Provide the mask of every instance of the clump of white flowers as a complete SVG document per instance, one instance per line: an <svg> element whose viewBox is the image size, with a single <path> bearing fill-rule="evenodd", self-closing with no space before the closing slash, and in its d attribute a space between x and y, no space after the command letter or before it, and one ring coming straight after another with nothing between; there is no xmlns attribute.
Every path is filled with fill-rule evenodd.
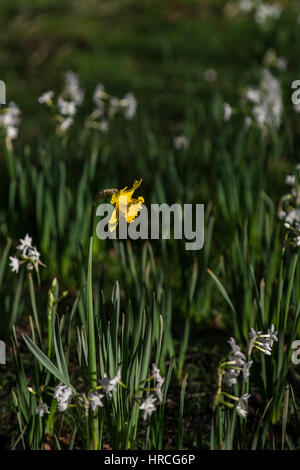
<svg viewBox="0 0 300 470"><path fill-rule="evenodd" d="M16 139L18 136L20 121L20 117L21 113L18 107L15 102L10 102L7 108L6 108L1 112L0 110L0 126L3 130L7 149L10 150L12 149L12 141Z"/></svg>
<svg viewBox="0 0 300 470"><path fill-rule="evenodd" d="M189 142L188 138L184 135L179 135L174 138L174 146L176 150L186 150L189 146Z"/></svg>
<svg viewBox="0 0 300 470"><path fill-rule="evenodd" d="M55 397L58 403L58 409L61 413L62 412L66 410L71 400L73 394L71 388L61 383L55 388L54 395L54 399Z"/></svg>
<svg viewBox="0 0 300 470"><path fill-rule="evenodd" d="M282 8L279 4L273 3L267 3L262 1L248 0L240 0L238 4L238 10L246 14L254 11L254 17L256 22L260 25L269 25L276 21L280 18L282 12Z"/></svg>
<svg viewBox="0 0 300 470"><path fill-rule="evenodd" d="M54 103L54 92L50 90L44 93L37 99L40 104L45 104L51 108L55 113L54 118L57 123L57 130L58 134L65 134L68 129L72 126L78 107L82 104L84 97L84 91L80 86L78 77L74 72L68 71L65 75L65 80L62 92L60 93L55 106Z"/></svg>
<svg viewBox="0 0 300 470"><path fill-rule="evenodd" d="M77 112L84 99L84 92L80 85L78 77L74 72L68 71L65 75L63 88L56 101L54 99L54 92L50 90L44 93L38 98L38 103L47 105L52 110L54 119L57 125L56 131L60 135L64 135L73 124ZM106 133L109 128L109 120L113 118L118 112L122 112L127 120L131 120L135 116L137 107L137 101L132 92L127 93L122 99L114 97L107 93L102 83L97 83L93 96L94 110L88 116L85 123L86 128L98 130L102 133Z"/></svg>
<svg viewBox="0 0 300 470"><path fill-rule="evenodd" d="M95 107L93 111L88 117L86 121L86 127L97 130L103 133L107 132L109 128L109 120L113 119L118 112L122 112L127 120L131 120L135 116L137 107L137 101L132 92L127 93L124 97L120 99L109 94L102 83L98 83L94 91L93 100Z"/></svg>
<svg viewBox="0 0 300 470"><path fill-rule="evenodd" d="M268 128L273 128L278 129L281 123L281 118L283 109L282 94L279 81L276 79L268 69L264 68L262 71L262 76L259 87L248 87L245 92L245 97L252 105L252 114L257 124L261 129L265 130Z"/></svg>
<svg viewBox="0 0 300 470"><path fill-rule="evenodd" d="M262 352L266 355L271 355L272 351L272 347L274 342L278 342L278 337L277 339L278 332L276 332L273 323L269 329L266 334L261 331L256 331L252 328L251 328L248 336L250 341L249 343L248 354L251 354L253 348L255 348Z"/></svg>
<svg viewBox="0 0 300 470"><path fill-rule="evenodd" d="M246 383L249 378L249 371L253 361L247 362L244 353L241 352L240 347L236 343L234 338L230 338L228 341L231 347L233 353L228 358L228 360L222 363L222 367L223 383L229 386L233 385L233 384L237 383L237 379L242 371L243 379Z"/></svg>
<svg viewBox="0 0 300 470"><path fill-rule="evenodd" d="M85 409L86 417L89 411L95 413L99 408L103 408L109 406L112 400L114 392L118 392L117 386L118 384L127 390L128 386L121 382L121 368L119 368L115 376L110 379L105 372L99 381L99 385L93 389L89 390L88 394L84 393L79 394L73 390L71 386L60 383L54 388L53 396L57 401L57 411L61 413L65 412L70 406L73 408L81 407ZM137 403L139 408L143 413L143 419L146 420L156 411L156 406L162 404L164 399L163 394L163 387L165 383L165 378L161 376L159 368L153 363L151 369L151 374L145 379L144 383L138 385L137 390L128 390L131 398ZM40 396L40 403L34 412L42 417L46 414L49 414L49 408L42 400L42 396ZM142 392L147 392L147 395L144 399L141 395L137 395L137 391ZM36 396L37 392L29 386L28 390ZM145 387L148 382L155 384L152 388ZM45 389L42 386L40 390ZM72 398L74 399L71 405Z"/></svg>
<svg viewBox="0 0 300 470"><path fill-rule="evenodd" d="M267 355L271 355L272 351L273 343L278 341L277 335L278 335L273 324L265 334L261 331L256 332L253 328L250 329L247 356L241 351L234 338L230 338L228 342L231 348L231 353L225 358L220 361L218 369L218 386L215 401L215 406L225 406L232 410L236 404L237 415L244 419L247 414L247 404L251 394L245 393L240 396L236 396L231 392L224 390L224 386L231 390L232 386L237 384L239 376L243 377L244 386L249 387L250 369L253 363L250 359L253 349L255 348Z"/></svg>
<svg viewBox="0 0 300 470"><path fill-rule="evenodd" d="M40 254L35 246L32 245L32 238L27 233L24 239L20 239L19 244L16 248L17 251L16 256L9 256L10 264L11 269L12 267L12 272L18 273L21 266L25 265L27 270L31 270L35 269L37 273L40 265L45 266L40 259Z"/></svg>
<svg viewBox="0 0 300 470"><path fill-rule="evenodd" d="M255 15L255 19L258 24L263 24L275 21L279 19L281 15L282 11L282 7L278 4L265 3L263 2L259 4L258 4Z"/></svg>

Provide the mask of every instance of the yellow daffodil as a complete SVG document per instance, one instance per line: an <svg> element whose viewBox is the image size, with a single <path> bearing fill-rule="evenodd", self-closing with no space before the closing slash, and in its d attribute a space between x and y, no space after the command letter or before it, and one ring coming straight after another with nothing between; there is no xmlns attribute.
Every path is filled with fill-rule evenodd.
<svg viewBox="0 0 300 470"><path fill-rule="evenodd" d="M131 223L135 218L140 210L141 210L144 199L141 195L136 199L132 197L134 191L142 184L142 179L138 180L140 181L135 180L132 188L130 189L125 188L117 192L113 193L111 200L111 204L115 206L115 208L111 216L109 223L109 228L110 232L114 231L119 221L120 216L126 219L127 223Z"/></svg>

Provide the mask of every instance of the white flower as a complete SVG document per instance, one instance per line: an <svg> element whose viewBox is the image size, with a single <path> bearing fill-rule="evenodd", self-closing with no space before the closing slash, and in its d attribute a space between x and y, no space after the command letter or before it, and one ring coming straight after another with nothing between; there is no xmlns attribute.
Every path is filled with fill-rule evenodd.
<svg viewBox="0 0 300 470"><path fill-rule="evenodd" d="M250 374L250 369L253 363L253 361L248 361L250 362L245 363L243 367L243 378L244 382L247 382L249 378Z"/></svg>
<svg viewBox="0 0 300 470"><path fill-rule="evenodd" d="M104 90L104 85L100 83L98 84L97 84L93 95L93 99L94 103L98 106L102 106L103 103L102 100L107 97L107 93Z"/></svg>
<svg viewBox="0 0 300 470"><path fill-rule="evenodd" d="M294 185L296 180L295 175L287 175L285 180L285 184L290 185Z"/></svg>
<svg viewBox="0 0 300 470"><path fill-rule="evenodd" d="M247 414L247 408L246 410L248 399L249 399L251 395L249 394L244 394L239 398L237 406L237 413L240 417L245 418Z"/></svg>
<svg viewBox="0 0 300 470"><path fill-rule="evenodd" d="M55 388L54 397L58 402L58 410L61 412L65 411L67 408L72 396L72 392L71 388L61 383Z"/></svg>
<svg viewBox="0 0 300 470"><path fill-rule="evenodd" d="M246 89L245 95L248 100L254 103L258 104L260 101L260 93L259 89L258 89L254 87L250 87Z"/></svg>
<svg viewBox="0 0 300 470"><path fill-rule="evenodd" d="M237 383L237 377L239 376L240 370L228 369L223 377L223 383L227 385L227 386L231 386Z"/></svg>
<svg viewBox="0 0 300 470"><path fill-rule="evenodd" d="M278 340L277 336L279 332L276 332L273 323L266 334L261 331L256 332L252 327L248 335L250 340L249 355L250 355L253 347L255 347L266 355L271 355L272 351L273 341L277 342Z"/></svg>
<svg viewBox="0 0 300 470"><path fill-rule="evenodd" d="M267 126L278 128L281 123L281 117L283 108L281 88L279 82L271 73L268 69L262 69L262 77L259 90L256 88L249 88L246 92L246 98L256 104L253 108L252 113L256 120L259 127L263 128Z"/></svg>
<svg viewBox="0 0 300 470"><path fill-rule="evenodd" d="M65 75L65 86L63 92L63 94L68 96L74 103L77 106L81 105L83 101L84 97L84 93L82 89L79 84L78 76L73 72L72 71L68 71Z"/></svg>
<svg viewBox="0 0 300 470"><path fill-rule="evenodd" d="M30 237L27 233L24 238L25 239L20 239L20 244L15 248L18 250L22 252L22 253L29 248L32 248L32 237Z"/></svg>
<svg viewBox="0 0 300 470"><path fill-rule="evenodd" d="M101 386L110 398L111 396L112 398L112 392L115 391L116 387L116 386L121 379L121 369L119 369L115 377L111 379L108 378L106 373L104 373L104 375L102 379L99 382Z"/></svg>
<svg viewBox="0 0 300 470"><path fill-rule="evenodd" d="M279 212L278 210L278 216L279 220L284 220L287 214L284 210L280 210Z"/></svg>
<svg viewBox="0 0 300 470"><path fill-rule="evenodd" d="M230 120L231 117L233 112L232 108L229 103L224 103L223 108L223 119L226 121Z"/></svg>
<svg viewBox="0 0 300 470"><path fill-rule="evenodd" d="M217 73L215 69L211 68L204 70L204 77L208 82L212 82L216 81L217 77Z"/></svg>
<svg viewBox="0 0 300 470"><path fill-rule="evenodd" d="M143 415L143 419L146 420L148 416L151 416L154 410L155 412L156 408L154 404L156 401L158 399L151 394L148 398L144 400L140 407L141 410L144 410Z"/></svg>
<svg viewBox="0 0 300 470"><path fill-rule="evenodd" d="M54 94L55 93L51 90L44 93L38 98L38 102L41 104L50 104L53 98Z"/></svg>
<svg viewBox="0 0 300 470"><path fill-rule="evenodd" d="M67 130L68 130L71 125L72 125L74 121L73 118L69 117L67 117L62 120L59 126L59 130L63 133Z"/></svg>
<svg viewBox="0 0 300 470"><path fill-rule="evenodd" d="M276 60L276 67L281 71L285 71L287 67L287 60L283 57L278 57Z"/></svg>
<svg viewBox="0 0 300 470"><path fill-rule="evenodd" d="M184 150L188 148L189 146L189 141L186 136L182 135L180 135L174 138L174 146L176 150Z"/></svg>
<svg viewBox="0 0 300 470"><path fill-rule="evenodd" d="M8 126L6 130L6 135L8 140L15 140L18 136L18 132L19 132L17 128L10 126Z"/></svg>
<svg viewBox="0 0 300 470"><path fill-rule="evenodd" d="M26 264L27 270L31 270L34 268L38 270L39 265L45 266L40 259L40 254L35 246L32 245L32 238L27 233L24 239L19 239L19 244L16 248L19 253L17 253L17 257L10 257L12 267L13 271L18 272L20 264Z"/></svg>
<svg viewBox="0 0 300 470"><path fill-rule="evenodd" d="M251 125L252 124L252 120L251 116L246 116L244 122L245 127L248 129Z"/></svg>
<svg viewBox="0 0 300 470"><path fill-rule="evenodd" d="M99 124L99 130L102 132L106 133L108 131L109 125L108 121L106 120L102 120Z"/></svg>
<svg viewBox="0 0 300 470"><path fill-rule="evenodd" d="M240 348L236 343L235 339L232 337L226 342L228 342L231 347L231 348L234 353L234 354L239 353L240 353Z"/></svg>
<svg viewBox="0 0 300 470"><path fill-rule="evenodd" d="M223 381L226 385L230 386L237 383L237 378L245 366L246 364L246 357L241 351L234 338L232 336L228 341L228 342L233 352L233 355L230 355L226 364L224 365L227 369L223 377Z"/></svg>
<svg viewBox="0 0 300 470"><path fill-rule="evenodd" d="M156 391L160 404L162 401L162 387L165 381L165 378L161 377L160 372L160 371L154 363L152 365L152 374L154 377L157 383L156 384Z"/></svg>
<svg viewBox="0 0 300 470"><path fill-rule="evenodd" d="M42 403L40 403L37 408L35 412L35 414L39 414L40 417L43 417L45 414L49 414L49 409L47 405L48 404Z"/></svg>
<svg viewBox="0 0 300 470"><path fill-rule="evenodd" d="M253 4L251 0L240 0L239 5L240 10L246 13L250 12L253 8Z"/></svg>
<svg viewBox="0 0 300 470"><path fill-rule="evenodd" d="M100 394L97 392L92 392L89 397L90 405L93 411L95 411L97 407L102 407L104 406L101 400L104 396L105 395Z"/></svg>
<svg viewBox="0 0 300 470"><path fill-rule="evenodd" d="M68 401L71 396L72 396L72 392L71 388L61 383L55 387L54 398L58 399L56 400L59 401Z"/></svg>
<svg viewBox="0 0 300 470"><path fill-rule="evenodd" d="M58 410L59 412L63 412L67 410L69 403L68 401L59 401L57 405Z"/></svg>
<svg viewBox="0 0 300 470"><path fill-rule="evenodd" d="M40 253L37 251L36 247L31 247L33 248L29 248L27 252L27 257L34 262L38 261L40 257Z"/></svg>
<svg viewBox="0 0 300 470"><path fill-rule="evenodd" d="M10 260L10 267L12 268L12 272L14 272L18 273L19 271L20 263L18 258L10 256L9 258Z"/></svg>
<svg viewBox="0 0 300 470"><path fill-rule="evenodd" d="M128 93L127 93L121 101L121 104L124 108L124 112L125 118L129 120L133 118L136 113L137 103L137 101L133 94L130 92Z"/></svg>
<svg viewBox="0 0 300 470"><path fill-rule="evenodd" d="M20 110L16 104L17 103L11 102L10 102L8 106L4 111L4 112L1 117L0 122L4 127L12 126L15 127L19 125L20 121L20 114L21 114Z"/></svg>
<svg viewBox="0 0 300 470"><path fill-rule="evenodd" d="M292 209L287 215L284 222L290 225L296 225L300 224L300 209Z"/></svg>
<svg viewBox="0 0 300 470"><path fill-rule="evenodd" d="M61 97L59 97L57 102L60 114L64 115L65 116L74 116L76 112L76 109L75 102L71 101L67 101L65 100Z"/></svg>
<svg viewBox="0 0 300 470"><path fill-rule="evenodd" d="M276 20L280 17L282 9L280 5L272 4L261 3L256 10L255 19L257 23L262 24L270 20Z"/></svg>
<svg viewBox="0 0 300 470"><path fill-rule="evenodd" d="M18 135L18 127L20 123L20 110L14 102L10 102L7 108L3 112L0 116L0 125L4 130L6 138L6 145L8 149L12 149L12 140L16 139Z"/></svg>

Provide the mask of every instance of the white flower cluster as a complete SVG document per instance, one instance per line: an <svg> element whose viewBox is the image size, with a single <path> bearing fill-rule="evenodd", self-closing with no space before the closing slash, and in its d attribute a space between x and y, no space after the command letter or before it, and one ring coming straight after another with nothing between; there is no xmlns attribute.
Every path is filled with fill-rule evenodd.
<svg viewBox="0 0 300 470"><path fill-rule="evenodd" d="M231 386L237 383L237 379L242 371L244 382L247 382L249 378L251 365L252 365L253 361L247 362L245 355L241 351L234 338L229 338L228 343L230 344L233 354L229 356L227 361L223 365L224 376L223 377L223 383L229 386Z"/></svg>
<svg viewBox="0 0 300 470"><path fill-rule="evenodd" d="M236 403L236 412L241 418L245 418L247 414L247 403L251 395L246 393L239 397L225 391L223 389L222 385L224 384L230 387L237 383L237 379L242 371L242 373L244 382L248 382L250 374L250 369L254 361L246 361L246 357L241 351L234 338L230 338L228 342L231 346L232 352L226 359L222 359L218 368L218 388L215 400L215 405L223 405L231 409L235 406L232 401ZM277 334L278 335L273 324L265 334L261 331L256 332L252 327L249 333L248 354L250 358L253 348L256 348L267 355L271 355L273 343L278 341Z"/></svg>
<svg viewBox="0 0 300 470"><path fill-rule="evenodd" d="M281 122L281 118L283 107L281 87L279 82L272 74L267 68L262 70L262 78L259 87L250 87L246 89L245 96L248 101L253 104L252 113L256 121L258 126L262 129L269 127L279 128Z"/></svg>
<svg viewBox="0 0 300 470"><path fill-rule="evenodd" d="M279 19L281 15L282 11L282 7L278 4L265 3L261 2L258 6L256 10L255 17L256 22L259 24L264 24L271 21L275 21Z"/></svg>
<svg viewBox="0 0 300 470"><path fill-rule="evenodd" d="M58 403L58 409L60 412L64 412L67 408L71 400L72 396L72 392L71 388L61 383L55 388L54 395L54 399L55 397Z"/></svg>
<svg viewBox="0 0 300 470"><path fill-rule="evenodd" d="M253 11L254 13L255 20L258 24L263 25L277 20L280 18L282 11L282 7L278 4L267 3L262 1L246 0L239 0L238 7L241 12L246 13Z"/></svg>
<svg viewBox="0 0 300 470"><path fill-rule="evenodd" d="M109 125L109 119L113 119L119 110L123 111L124 115L127 120L130 120L136 115L137 101L134 95L130 92L128 93L121 99L111 96L106 92L103 84L99 83L96 86L93 97L95 108L91 114L88 117L86 124L87 128L92 128L104 133L108 131Z"/></svg>
<svg viewBox="0 0 300 470"><path fill-rule="evenodd" d="M58 124L58 133L63 134L72 126L77 109L82 103L84 98L84 91L80 86L78 78L76 74L72 71L68 71L65 75L65 81L63 89L57 100L57 108L59 113L56 117ZM45 104L48 106L53 106L54 91L50 90L41 95L38 99L39 104Z"/></svg>
<svg viewBox="0 0 300 470"><path fill-rule="evenodd" d="M102 401L104 394L99 393L98 388L105 392L107 398L112 398L112 394L116 391L116 387L119 382L124 386L121 382L121 369L119 368L116 375L112 378L109 378L105 372L102 379L98 381L100 385L88 395L88 400L84 394L83 394L85 406L88 410L89 406L94 413L98 408L102 408L104 405ZM152 394L145 399L140 406L140 409L143 410L143 416L145 420L156 410L155 403L158 399L161 404L163 400L162 392L162 388L166 378L161 377L160 371L155 364L152 364L152 376L146 381L154 379L156 383L155 390L157 397ZM54 397L57 401L57 407L59 412L62 412L66 411L71 401L73 393L71 387L65 385L61 383L54 389ZM49 412L48 406L44 403L40 403L36 410L36 414L38 414L42 417Z"/></svg>
<svg viewBox="0 0 300 470"><path fill-rule="evenodd" d="M163 400L162 391L162 387L165 382L165 378L161 377L160 373L160 369L157 368L156 364L153 363L151 373L152 371L152 379L153 377L154 378L156 382L156 386L155 390L157 397L156 397L152 394L151 394L144 400L140 406L140 409L143 410L143 419L146 420L156 409L155 403L158 399L161 404Z"/></svg>
<svg viewBox="0 0 300 470"><path fill-rule="evenodd" d="M40 253L38 252L36 247L32 245L32 239L27 233L24 239L20 239L20 244L16 247L17 251L17 256L12 257L12 256L9 257L10 261L10 267L12 268L12 272L18 273L21 265L25 264L28 271L34 268L37 272L40 265L45 266L40 259Z"/></svg>
<svg viewBox="0 0 300 470"><path fill-rule="evenodd" d="M248 336L250 341L249 348L249 355L251 354L253 347L264 353L266 355L271 355L272 351L273 342L278 342L278 337L277 339L278 332L276 332L273 323L265 335L262 331L256 331L252 328L251 328Z"/></svg>
<svg viewBox="0 0 300 470"><path fill-rule="evenodd" d="M99 83L96 86L93 97L95 108L92 113L88 116L86 123L87 128L91 128L96 129L103 133L108 131L109 125L109 118L113 118L120 109L123 112L126 119L130 120L136 115L137 101L133 93L129 92L121 99L109 95L105 90L103 84ZM58 123L57 130L59 134L65 134L68 129L72 126L78 108L82 103L84 99L84 91L80 86L78 77L74 72L70 71L65 74L65 83L62 91L57 100L55 108L57 112L55 118ZM39 104L45 104L50 107L54 107L54 92L50 90L41 95L38 99Z"/></svg>
<svg viewBox="0 0 300 470"><path fill-rule="evenodd" d="M17 105L13 102L10 102L7 108L5 108L0 116L0 125L3 129L5 134L5 139L7 148L11 150L12 148L12 141L16 139L18 136L20 121L20 116L21 112Z"/></svg>

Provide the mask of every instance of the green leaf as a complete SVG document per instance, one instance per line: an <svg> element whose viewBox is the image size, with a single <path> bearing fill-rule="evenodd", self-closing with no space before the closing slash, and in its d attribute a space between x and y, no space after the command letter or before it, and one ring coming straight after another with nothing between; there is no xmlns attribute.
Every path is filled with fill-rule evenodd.
<svg viewBox="0 0 300 470"><path fill-rule="evenodd" d="M78 393L76 391L70 383L69 378L65 376L62 372L60 372L57 368L48 358L37 346L27 335L23 333L22 336L27 346L41 364L53 375L64 384L72 389L73 393L76 394Z"/></svg>

